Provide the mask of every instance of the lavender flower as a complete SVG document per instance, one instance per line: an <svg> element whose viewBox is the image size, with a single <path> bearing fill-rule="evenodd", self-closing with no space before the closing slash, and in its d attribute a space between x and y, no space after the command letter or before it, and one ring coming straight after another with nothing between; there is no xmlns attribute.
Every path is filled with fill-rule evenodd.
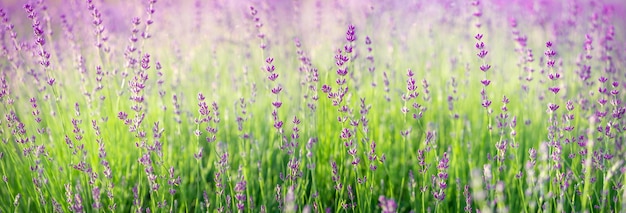
<svg viewBox="0 0 626 213"><path fill-rule="evenodd" d="M343 187L343 186L340 181L341 179L341 177L338 170L337 163L333 161L331 163L332 172L332 176L331 178L334 183L334 186L335 190L340 191Z"/></svg>
<svg viewBox="0 0 626 213"><path fill-rule="evenodd" d="M464 211L467 212L472 212L472 197L469 190L469 185L465 185L464 188L463 194L465 198L465 202L466 204L464 208Z"/></svg>
<svg viewBox="0 0 626 213"><path fill-rule="evenodd" d="M436 181L433 181L433 188L432 192L434 197L438 203L444 200L446 196L445 190L447 189L447 183L448 175L447 170L449 167L449 161L447 152L444 152L442 158L440 159L437 167L438 171L437 175L433 178Z"/></svg>
<svg viewBox="0 0 626 213"><path fill-rule="evenodd" d="M382 195L380 195L378 200L379 202L379 206L382 210L383 213L395 213L397 210L397 204L393 199L389 199Z"/></svg>
<svg viewBox="0 0 626 213"><path fill-rule="evenodd" d="M94 200L94 204L93 202L92 206L94 209L98 209L102 207L102 205L100 201L100 189L98 187L94 187L92 190L92 195Z"/></svg>
<svg viewBox="0 0 626 213"><path fill-rule="evenodd" d="M243 180L238 182L237 183L234 190L235 190L236 193L235 198L237 201L237 208L239 211L243 211L245 206L246 196L244 193L245 193L246 187L246 181Z"/></svg>
<svg viewBox="0 0 626 213"><path fill-rule="evenodd" d="M478 42L474 45L478 51L477 56L481 59L482 63L480 66L480 70L483 71L485 77L481 82L482 86L481 95L481 105L487 110L488 114L491 114L491 109L489 108L491 104L491 100L489 100L486 91L486 87L490 85L491 81L487 79L487 72L491 67L492 66L488 64L485 62L485 58L489 52L485 49L485 45L483 41L481 41L483 37L483 34L478 33L474 37L477 41ZM479 3L479 1L475 1L476 7ZM491 124L489 124L489 129L491 129Z"/></svg>

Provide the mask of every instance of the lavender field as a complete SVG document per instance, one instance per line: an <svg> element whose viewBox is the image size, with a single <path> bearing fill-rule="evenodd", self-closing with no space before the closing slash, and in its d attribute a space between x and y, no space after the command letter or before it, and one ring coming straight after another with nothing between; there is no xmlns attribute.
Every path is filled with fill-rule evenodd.
<svg viewBox="0 0 626 213"><path fill-rule="evenodd" d="M0 4L0 103L0 138L0 212L458 212L626 212L626 90L626 2L619 0L448 0L440 1L226 0L185 1L169 0L3 0Z"/></svg>

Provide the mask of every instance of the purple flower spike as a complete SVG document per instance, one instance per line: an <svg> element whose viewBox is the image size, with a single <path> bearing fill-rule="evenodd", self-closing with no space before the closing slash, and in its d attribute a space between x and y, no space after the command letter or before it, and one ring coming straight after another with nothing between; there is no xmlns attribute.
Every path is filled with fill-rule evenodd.
<svg viewBox="0 0 626 213"><path fill-rule="evenodd" d="M552 103L548 104L548 106L549 110L553 112L557 110L559 107L560 106Z"/></svg>
<svg viewBox="0 0 626 213"><path fill-rule="evenodd" d="M341 68L337 69L337 74L341 76L345 76L348 72L348 70L346 66L345 68Z"/></svg>
<svg viewBox="0 0 626 213"><path fill-rule="evenodd" d="M149 69L150 67L149 62L150 64L150 56L149 54L145 54L142 59L141 62L141 67L145 70Z"/></svg>
<svg viewBox="0 0 626 213"><path fill-rule="evenodd" d="M477 52L477 56L481 58L481 59L485 57L488 53L488 51L486 50L481 50L478 54ZM481 68L482 70L482 67Z"/></svg>
<svg viewBox="0 0 626 213"><path fill-rule="evenodd" d="M275 81L278 77L279 75L275 73L272 73L272 74L268 76L268 79L272 81Z"/></svg>
<svg viewBox="0 0 626 213"><path fill-rule="evenodd" d="M279 129L283 126L283 122L281 121L276 122L274 123L274 127L277 129Z"/></svg>
<svg viewBox="0 0 626 213"><path fill-rule="evenodd" d="M619 93L619 91L617 90L611 90L610 94L611 93L613 95L618 95Z"/></svg>
<svg viewBox="0 0 626 213"><path fill-rule="evenodd" d="M601 83L605 83L608 79L606 77L602 76L597 80Z"/></svg>
<svg viewBox="0 0 626 213"><path fill-rule="evenodd" d="M488 108L491 104L492 102L489 100L483 100L482 105L483 107Z"/></svg>
<svg viewBox="0 0 626 213"><path fill-rule="evenodd" d="M382 209L382 212L385 213L394 213L396 212L397 204L393 199L388 199L381 195L379 198L379 205Z"/></svg>
<svg viewBox="0 0 626 213"><path fill-rule="evenodd" d="M414 72L410 69L408 69L407 74L408 77L413 77L414 76Z"/></svg>
<svg viewBox="0 0 626 213"><path fill-rule="evenodd" d="M437 168L441 170L445 170L449 168L449 160L447 152L444 152L444 153L441 160L440 160L438 165Z"/></svg>
<svg viewBox="0 0 626 213"><path fill-rule="evenodd" d="M485 65L481 65L480 68L483 72L484 72L488 71L491 67L490 65L486 64ZM478 56L482 58L485 56L483 55L484 56L479 55L482 54L483 51L480 52ZM485 50L485 54L486 56L486 52Z"/></svg>
<svg viewBox="0 0 626 213"><path fill-rule="evenodd" d="M271 92L274 94L278 94L282 91L282 87L281 86L277 86L277 87L271 89Z"/></svg>
<svg viewBox="0 0 626 213"><path fill-rule="evenodd" d="M477 42L475 46L476 48L480 50L484 49L485 45L484 42Z"/></svg>
<svg viewBox="0 0 626 213"><path fill-rule="evenodd" d="M270 64L268 64L265 69L267 72L272 73L275 71L275 66Z"/></svg>
<svg viewBox="0 0 626 213"><path fill-rule="evenodd" d="M574 108L573 102L570 100L569 100L566 105L566 107L568 111L572 111Z"/></svg>
<svg viewBox="0 0 626 213"><path fill-rule="evenodd" d="M477 34L474 38L479 41L483 38L483 35L479 33L480 34Z"/></svg>
<svg viewBox="0 0 626 213"><path fill-rule="evenodd" d="M558 87L550 87L549 90L555 94L557 94L560 90L560 88Z"/></svg>
<svg viewBox="0 0 626 213"><path fill-rule="evenodd" d="M328 93L332 91L332 87L325 84L325 85L322 86L322 92L324 93Z"/></svg>
<svg viewBox="0 0 626 213"><path fill-rule="evenodd" d="M348 31L346 33L346 39L348 42L352 42L356 41L355 30L355 26L351 24L350 26L349 24Z"/></svg>
<svg viewBox="0 0 626 213"><path fill-rule="evenodd" d="M341 132L341 138L346 139L350 138L352 135L349 129L348 128L344 128Z"/></svg>

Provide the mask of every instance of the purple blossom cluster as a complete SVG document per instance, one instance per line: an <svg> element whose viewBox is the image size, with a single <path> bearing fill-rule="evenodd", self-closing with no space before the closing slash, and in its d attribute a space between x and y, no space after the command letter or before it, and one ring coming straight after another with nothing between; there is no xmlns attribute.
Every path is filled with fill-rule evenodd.
<svg viewBox="0 0 626 213"><path fill-rule="evenodd" d="M443 201L445 199L447 186L448 173L447 171L449 167L449 160L447 152L444 152L437 166L438 173L435 175L431 176L433 198L438 202L438 203Z"/></svg>
<svg viewBox="0 0 626 213"><path fill-rule="evenodd" d="M414 78L414 73L410 68L407 72L407 93L402 95L402 99L405 103L405 105L401 110L403 114L407 114L410 110L405 106L412 100L411 106L416 112L412 112L412 118L415 119L421 118L423 115L423 107L419 104L418 104L416 100L420 93L416 91L418 87L416 84L416 80Z"/></svg>
<svg viewBox="0 0 626 213"><path fill-rule="evenodd" d="M381 195L378 200L379 202L379 207L381 207L383 213L393 213L397 212L398 205L397 204L394 200L395 199L386 198L386 197Z"/></svg>
<svg viewBox="0 0 626 213"><path fill-rule="evenodd" d="M486 78L487 74L486 73L491 67L491 65L487 64L486 63L484 59L488 53L488 52L485 48L485 44L481 41L483 37L483 35L481 34L477 34L473 37L478 41L475 45L475 46L478 51L477 56L482 60L482 64L479 69L485 73L485 77L484 79L480 81L483 87L482 86L481 95L481 101L482 99L481 105L488 110L489 114L491 113L490 106L492 102L493 101L489 100L486 92L486 87L490 85L491 81Z"/></svg>
<svg viewBox="0 0 626 213"><path fill-rule="evenodd" d="M35 6L40 6L42 10L46 10L46 5L41 5L25 4L24 8L26 11L28 17L32 22L32 28L34 35L35 42L37 45L37 50L38 48L37 54L40 58L39 63L42 67L42 71L46 76L46 83L51 86L54 84L55 80L51 75L49 71L50 67L50 60L51 54L46 50L45 46L46 44L45 31Z"/></svg>
<svg viewBox="0 0 626 213"><path fill-rule="evenodd" d="M323 93L327 94L327 97L332 100L333 106L338 106L343 113L347 112L347 104L343 103L345 97L348 93L349 88L346 82L346 76L349 72L349 66L350 56L353 52L353 43L356 39L355 30L357 28L353 25L349 25L346 34L346 41L348 42L344 47L336 50L334 60L335 58L335 64L337 67L336 73L338 77L335 82L338 87L335 93L331 86L324 84L321 89ZM345 122L347 118L340 118L340 122Z"/></svg>

